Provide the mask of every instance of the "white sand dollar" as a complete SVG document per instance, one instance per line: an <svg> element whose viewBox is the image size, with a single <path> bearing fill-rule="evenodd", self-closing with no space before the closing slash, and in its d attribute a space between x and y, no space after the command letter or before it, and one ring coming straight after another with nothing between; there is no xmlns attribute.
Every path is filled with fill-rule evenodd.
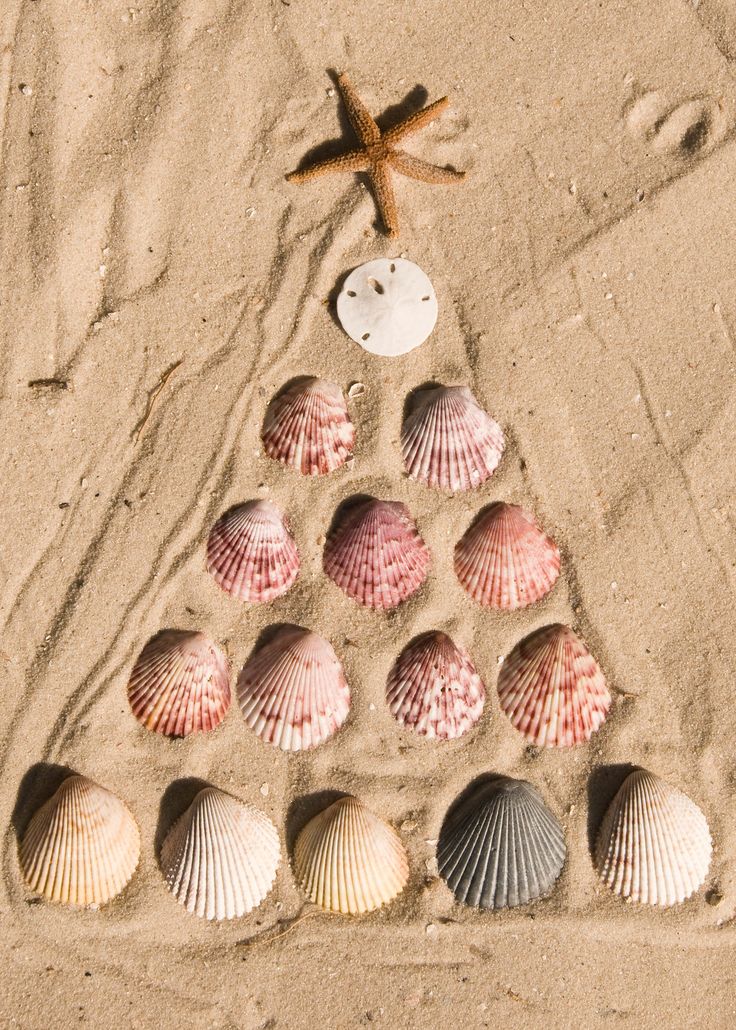
<svg viewBox="0 0 736 1030"><path fill-rule="evenodd" d="M358 267L347 277L337 300L338 317L347 334L367 351L382 356L399 356L411 351L426 340L435 326L438 310L436 295L428 277L416 264L401 258L374 260Z"/></svg>

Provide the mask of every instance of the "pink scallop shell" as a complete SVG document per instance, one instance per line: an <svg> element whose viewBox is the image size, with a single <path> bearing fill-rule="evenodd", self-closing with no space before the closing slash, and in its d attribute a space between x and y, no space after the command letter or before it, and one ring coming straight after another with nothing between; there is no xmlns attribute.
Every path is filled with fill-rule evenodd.
<svg viewBox="0 0 736 1030"><path fill-rule="evenodd" d="M344 723L350 708L350 690L345 678L343 668L330 643L318 634L297 626L284 626L277 633L274 639L263 645L249 659L238 678L238 700L246 722L261 739L286 751L299 751L315 747L330 738Z"/></svg>
<svg viewBox="0 0 736 1030"><path fill-rule="evenodd" d="M413 411L404 422L401 435L401 448L405 466L410 477L429 486L453 492L470 490L479 486L491 476L500 462L505 444L504 436L500 426L480 407L469 389L464 386L439 386L420 393Z"/></svg>
<svg viewBox="0 0 736 1030"><path fill-rule="evenodd" d="M262 431L264 448L269 457L308 476L324 475L341 467L352 453L354 442L354 430L343 393L339 386L326 380L312 377L295 383L273 399L267 411Z"/></svg>
<svg viewBox="0 0 736 1030"><path fill-rule="evenodd" d="M502 664L498 679L498 690L500 706L516 728L535 745L551 747L569 747L587 741L603 723L611 705L611 697L600 667L583 642L568 625L552 624L538 629L517 644Z"/></svg>
<svg viewBox="0 0 736 1030"><path fill-rule="evenodd" d="M457 646L448 635L437 630L422 634L409 643L398 657L388 677L386 696L390 710L399 723L426 737L444 740L460 737L476 724L482 713L485 697L485 689L469 655L463 648Z"/></svg>
<svg viewBox="0 0 736 1030"><path fill-rule="evenodd" d="M455 572L461 584L474 600L484 606L506 610L523 608L537 601L550 591L557 579L560 571L560 552L555 542L542 531L532 515L519 506L497 501L480 514L455 547Z"/></svg>
<svg viewBox="0 0 736 1030"><path fill-rule="evenodd" d="M207 548L207 569L221 588L232 596L247 602L261 603L270 601L287 592L298 576L300 561L296 545L289 531L284 514L276 505L264 500L254 500L233 508L221 516L210 532Z"/></svg>
<svg viewBox="0 0 736 1030"><path fill-rule="evenodd" d="M402 503L370 499L360 504L345 514L328 539L324 551L323 562L324 570L347 595L364 606L379 609L393 609L418 590L426 577L430 562L429 553L406 506Z"/></svg>
<svg viewBox="0 0 736 1030"><path fill-rule="evenodd" d="M214 643L202 633L167 630L161 632L146 644L133 669L128 687L128 698L133 713L142 724L152 731L169 736L184 736L213 729L222 721L231 703L229 667L226 657Z"/></svg>

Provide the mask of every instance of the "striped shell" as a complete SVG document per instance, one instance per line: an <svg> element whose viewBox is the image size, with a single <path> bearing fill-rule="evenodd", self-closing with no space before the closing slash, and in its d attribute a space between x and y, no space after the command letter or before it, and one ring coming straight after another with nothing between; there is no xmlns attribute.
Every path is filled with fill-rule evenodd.
<svg viewBox="0 0 736 1030"><path fill-rule="evenodd" d="M389 902L402 891L408 880L408 862L402 843L396 832L356 798L342 797L312 819L301 832L296 843L294 862L296 877L310 900L327 911L349 914L358 914L374 910Z"/></svg>
<svg viewBox="0 0 736 1030"><path fill-rule="evenodd" d="M548 894L559 877L565 860L566 850L562 828L534 787L525 781L501 777L478 783L447 817L441 831L437 851L438 870L458 900L469 906L485 909L501 909L524 905Z"/></svg>
<svg viewBox="0 0 736 1030"><path fill-rule="evenodd" d="M497 501L483 511L471 525L455 547L455 572L461 584L474 600L483 606L506 610L520 609L536 602L549 592L557 580L560 569L560 554L557 545L538 526L532 515L519 506Z"/></svg>
<svg viewBox="0 0 736 1030"><path fill-rule="evenodd" d="M208 919L223 920L243 916L261 903L272 888L280 858L280 844L277 830L269 818L259 810L214 787L206 787L197 794L191 804L170 830L161 848L160 863L168 888L188 912Z"/></svg>
<svg viewBox="0 0 736 1030"><path fill-rule="evenodd" d="M454 492L471 490L479 486L491 476L500 462L505 444L502 429L478 404L470 390L464 386L438 386L422 392L418 397L415 408L405 421L401 432L401 448L405 466L410 478L432 487Z"/></svg>
<svg viewBox="0 0 736 1030"><path fill-rule="evenodd" d="M300 751L317 746L333 735L344 723L350 709L350 692L341 664L329 642L317 634L296 626L284 626L274 638L250 656L238 679L238 698L245 720L261 739L286 751Z"/></svg>
<svg viewBox="0 0 736 1030"><path fill-rule="evenodd" d="M707 876L712 848L708 824L701 810L685 794L650 772L640 769L631 773L623 783L605 814L598 836L595 851L595 864L602 881L624 899L649 905L670 906L683 902L701 886Z"/></svg>
<svg viewBox="0 0 736 1030"><path fill-rule="evenodd" d="M284 514L276 505L264 500L255 500L235 507L221 516L211 531L207 547L207 569L221 588L230 595L242 601L257 603L268 602L286 593L297 578L300 562L296 545L289 531Z"/></svg>
<svg viewBox="0 0 736 1030"><path fill-rule="evenodd" d="M138 827L128 808L116 795L84 776L72 775L63 781L57 791L32 817L21 842L19 856L23 876L31 889L50 901L79 906L97 906L105 903L121 892L133 876L140 857L140 836Z"/></svg>
<svg viewBox="0 0 736 1030"><path fill-rule="evenodd" d="M500 706L516 728L536 746L567 747L587 741L604 722L611 704L611 698L601 669L580 638L567 625L551 624L535 631L517 644L502 664L498 678L498 690Z"/></svg>
<svg viewBox="0 0 736 1030"><path fill-rule="evenodd" d="M386 695L390 710L399 723L428 738L445 740L459 737L468 731L480 718L485 700L485 688L467 652L456 645L448 635L437 630L422 634L409 643L400 654L389 674Z"/></svg>
<svg viewBox="0 0 736 1030"><path fill-rule="evenodd" d="M231 703L228 661L218 647L203 633L165 630L148 642L139 656L133 669L128 687L128 699L134 715L148 729L168 736L186 736L192 733L211 730L221 723Z"/></svg>
<svg viewBox="0 0 736 1030"><path fill-rule="evenodd" d="M262 431L264 448L269 457L308 476L324 475L341 467L352 453L354 442L354 428L349 416L346 402L340 387L326 380L311 377L294 383L274 398L268 408Z"/></svg>
<svg viewBox="0 0 736 1030"><path fill-rule="evenodd" d="M418 590L426 577L430 562L429 553L406 506L402 503L370 499L357 505L345 514L330 535L325 546L323 561L324 571L350 597L362 605L378 609L393 609Z"/></svg>

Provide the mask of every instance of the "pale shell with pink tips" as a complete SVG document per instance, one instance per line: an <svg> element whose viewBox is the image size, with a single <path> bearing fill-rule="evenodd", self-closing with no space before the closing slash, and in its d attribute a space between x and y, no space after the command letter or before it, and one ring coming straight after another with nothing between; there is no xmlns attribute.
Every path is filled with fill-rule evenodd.
<svg viewBox="0 0 736 1030"><path fill-rule="evenodd" d="M353 452L355 433L342 389L334 383L314 377L307 377L292 383L272 400L267 410L262 431L262 439L266 453L269 457L307 476L325 475L343 466Z"/></svg>
<svg viewBox="0 0 736 1030"><path fill-rule="evenodd" d="M267 500L253 500L232 508L220 517L210 532L207 547L207 568L217 584L226 592L239 600L252 603L265 603L287 593L299 574L300 560L296 544L289 530L285 515L279 507Z"/></svg>

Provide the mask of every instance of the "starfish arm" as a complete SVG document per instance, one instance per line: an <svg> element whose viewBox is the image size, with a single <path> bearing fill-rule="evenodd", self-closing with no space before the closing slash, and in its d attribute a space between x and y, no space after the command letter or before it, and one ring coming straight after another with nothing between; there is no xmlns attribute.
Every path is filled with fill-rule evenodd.
<svg viewBox="0 0 736 1030"><path fill-rule="evenodd" d="M364 150L355 150L348 153L320 161L289 173L286 177L287 181L301 183L311 180L327 173L339 171L365 171L369 166L369 161Z"/></svg>
<svg viewBox="0 0 736 1030"><path fill-rule="evenodd" d="M382 161L373 165L369 172L377 204L385 227L389 237L395 237L399 235L398 213L388 164Z"/></svg>
<svg viewBox="0 0 736 1030"><path fill-rule="evenodd" d="M401 174L414 179L433 184L447 184L462 181L465 177L465 172L434 165L403 151L392 150L388 159L393 169Z"/></svg>
<svg viewBox="0 0 736 1030"><path fill-rule="evenodd" d="M389 145L398 142L408 135L418 130L436 118L449 104L449 97L443 97L407 118L383 134L382 140Z"/></svg>
<svg viewBox="0 0 736 1030"><path fill-rule="evenodd" d="M338 84L350 122L352 126L362 143L366 145L380 141L380 131L374 120L359 98L346 74L342 73L338 77Z"/></svg>

